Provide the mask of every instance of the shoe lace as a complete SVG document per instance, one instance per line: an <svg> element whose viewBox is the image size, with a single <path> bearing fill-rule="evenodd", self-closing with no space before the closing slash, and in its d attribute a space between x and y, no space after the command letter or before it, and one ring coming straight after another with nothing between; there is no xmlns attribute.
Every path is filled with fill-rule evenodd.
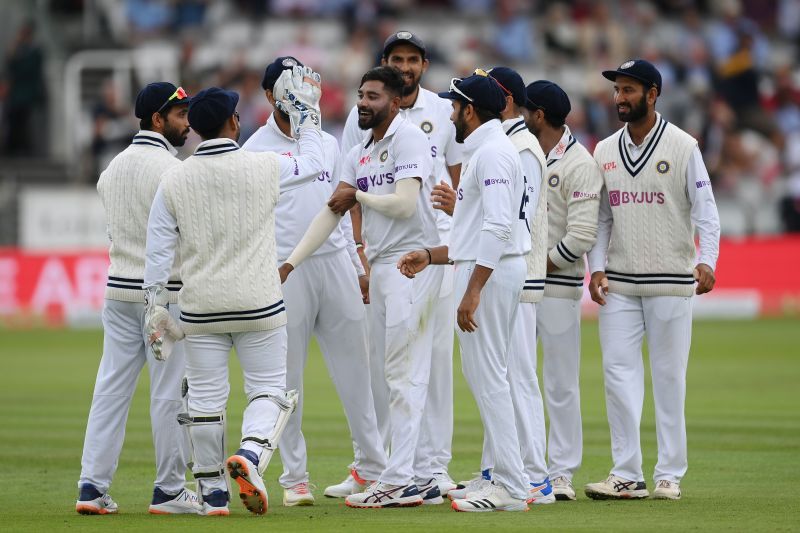
<svg viewBox="0 0 800 533"><path fill-rule="evenodd" d="M297 494L305 495L310 493L309 487L309 483L305 482L301 482L291 487L291 490Z"/></svg>

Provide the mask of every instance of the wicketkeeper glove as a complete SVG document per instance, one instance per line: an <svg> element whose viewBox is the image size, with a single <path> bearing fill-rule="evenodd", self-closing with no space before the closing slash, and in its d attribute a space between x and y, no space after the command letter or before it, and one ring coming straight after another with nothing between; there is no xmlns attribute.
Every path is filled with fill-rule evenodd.
<svg viewBox="0 0 800 533"><path fill-rule="evenodd" d="M184 332L171 316L167 308L169 296L167 290L159 285L146 288L145 297L146 306L145 313L145 324L148 343L156 359L160 361L166 361L172 353L175 343L185 337Z"/></svg>
<svg viewBox="0 0 800 533"><path fill-rule="evenodd" d="M319 103L321 95L321 78L319 74L308 67L295 66L291 69L284 70L274 85L273 92L278 108L290 116L290 124L293 135L297 137L301 129L308 128L319 130L321 126Z"/></svg>

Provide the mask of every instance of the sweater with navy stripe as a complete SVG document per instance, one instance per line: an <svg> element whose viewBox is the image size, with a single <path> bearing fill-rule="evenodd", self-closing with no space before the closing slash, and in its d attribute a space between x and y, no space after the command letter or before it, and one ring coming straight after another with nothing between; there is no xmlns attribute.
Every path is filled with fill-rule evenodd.
<svg viewBox="0 0 800 533"><path fill-rule="evenodd" d="M597 235L599 201L603 180L599 167L592 156L571 134L569 128L565 126L564 135L548 155L547 170L548 257L557 268L547 275L544 296L551 297L581 299L585 272L585 255L594 245Z"/></svg>
<svg viewBox="0 0 800 533"><path fill-rule="evenodd" d="M599 143L593 154L603 172L605 186L603 201L609 202L612 219L610 239L605 272L608 279L609 291L634 296L691 296L694 292L693 270L696 257L690 202L688 195L686 174L690 157L697 144L694 138L658 115L656 124L637 157L631 155L623 138L624 128Z"/></svg>
<svg viewBox="0 0 800 533"><path fill-rule="evenodd" d="M165 207L174 217L180 232L181 275L185 284L180 293L181 325L187 335L269 330L286 324L286 316L277 269L274 210L279 197L280 167L277 154L270 152L250 152L239 149L238 144L229 139L213 139L201 143L191 157L165 174L162 187Z"/></svg>
<svg viewBox="0 0 800 533"><path fill-rule="evenodd" d="M176 149L160 134L152 131L142 130L135 135L130 145L113 159L99 177L97 189L105 210L108 237L110 241L108 279L105 292L106 299L130 302L144 302L143 282L147 225L151 204L165 171L181 162L175 157ZM169 291L170 303L176 303L181 285L178 273L179 260L177 259L166 287Z"/></svg>

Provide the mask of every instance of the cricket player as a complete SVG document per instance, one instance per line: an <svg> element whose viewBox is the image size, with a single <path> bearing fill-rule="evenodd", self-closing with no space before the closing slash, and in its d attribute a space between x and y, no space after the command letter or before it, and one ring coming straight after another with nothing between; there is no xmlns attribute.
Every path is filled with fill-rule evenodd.
<svg viewBox="0 0 800 533"><path fill-rule="evenodd" d="M516 425L509 373L511 340L527 271L525 256L531 249L530 223L524 173L517 148L505 133L499 115L507 107L506 94L494 78L477 74L464 79L453 78L448 92L438 94L453 101L452 119L456 130L456 141L464 143L465 158L453 218L452 244L450 248L444 246L416 251L404 256L397 264L402 273L413 277L425 272L428 264L443 264L452 259L456 264L455 292L461 296L457 312L458 336L461 347L463 372L478 405L485 432L494 460L491 482L463 499L453 499L452 506L455 511L481 512L494 511L526 511L530 487L521 456L521 446Z"/></svg>
<svg viewBox="0 0 800 533"><path fill-rule="evenodd" d="M418 36L408 31L399 31L390 35L384 43L381 64L395 67L402 72L405 83L400 105L400 115L419 128L428 136L434 168L434 180L425 183L424 195L432 199L434 209L442 209L440 197L442 188L457 185L462 156L460 144L455 142L455 130L450 118L452 107L450 103L420 85L421 80L429 66L425 44ZM442 265L437 267L443 271L443 279L433 318L434 326L434 338L427 404L423 414L422 425L415 461L419 464L418 470L432 471L443 496L456 485L447 473L451 456L453 424L453 332L455 323L453 283L453 265ZM388 410L388 392L384 384L381 355L371 352L374 357L371 363L373 392L382 436L387 447L389 443ZM359 128L357 106L354 106L348 117L342 137L343 154L362 141L365 132ZM326 488L325 495L343 497L363 489L350 475L343 483ZM451 216L437 211L436 218L440 245L449 243Z"/></svg>
<svg viewBox="0 0 800 533"><path fill-rule="evenodd" d="M588 255L592 274L589 288L593 300L600 304L599 322L608 418L611 432L613 468L606 480L586 485L585 493L595 499L644 498L649 495L643 476L639 434L644 390L644 370L641 351L643 336L647 336L655 405L658 458L654 474L654 499L680 499L680 482L687 469L687 451L684 409L692 314L692 293L703 294L713 289L720 231L719 218L708 175L695 139L668 122L654 109L662 88L662 76L650 62L639 59L624 62L618 69L603 72L604 77L614 82L614 98L619 118L626 126L599 143L593 154L603 172L604 186L599 211L597 242ZM694 242L695 226L699 234L700 250L697 258Z"/></svg>
<svg viewBox="0 0 800 533"><path fill-rule="evenodd" d="M527 86L527 125L547 154L546 190L548 209L547 274L543 298L537 305L537 332L542 341L545 400L550 421L548 440L549 473L555 498L559 500L574 500L576 495L572 483L573 476L580 466L582 457L582 434L579 381L580 355L580 307L585 269L584 255L595 244L599 201L603 181L599 167L590 153L574 138L565 122L571 108L568 96L556 83L540 79Z"/></svg>
<svg viewBox="0 0 800 533"><path fill-rule="evenodd" d="M372 132L364 144L355 146L344 161L341 180L327 207L321 210L296 248L281 268L282 276L287 275L324 241L343 215L358 201L363 210L363 231L368 243L367 254L371 269L370 292L370 347L384 356L384 377L389 393L391 450L386 467L376 482L361 492L346 497L346 505L358 508L379 508L412 506L443 501L438 486L431 472L416 470L414 459L428 387L433 335L431 312L439 293L442 271L434 269L413 280L402 275L396 268L397 262L404 253L436 243L438 238L433 212L422 192L425 180L433 179L429 140L420 129L399 115L400 98L404 84L401 72L391 67L383 66L371 69L362 78L359 90L359 127Z"/></svg>
<svg viewBox="0 0 800 533"><path fill-rule="evenodd" d="M370 379L365 325L366 315L359 283L368 291L366 273L356 252L348 214L321 247L298 268L282 287L288 322L287 390L298 390L298 404L283 433L279 448L284 470L279 482L284 488L284 506L313 505L314 497L309 487L306 444L301 429L303 406L303 374L312 333L317 337L328 369L343 405L353 439L358 445L359 455L355 457L354 469L367 479L376 480L385 467L386 455L380 441L370 387L363 387ZM320 176L310 184L288 191L281 195L275 208L277 255L279 263L283 263L300 240L313 219L339 184L340 158L338 144L334 137L322 131L324 166ZM275 110L266 123L241 146L244 150L256 152L269 151L289 155L298 153L298 140L292 137L289 116L281 103L286 87L275 85L282 73L302 63L292 57L278 57L266 68L262 84L268 100Z"/></svg>
<svg viewBox="0 0 800 533"><path fill-rule="evenodd" d="M322 142L319 130L319 74L299 66L282 74L287 88L283 102L290 115L291 130L298 136L298 155L290 156L239 150L238 94L214 87L202 91L190 102L189 124L203 139L192 156L166 173L155 197L148 222L145 279L154 351L167 358L168 341L185 333L186 373L188 384L188 413L181 416L188 429L194 457L192 468L206 515L229 515L224 465L239 488L239 495L246 508L256 514L265 514L269 503L262 476L294 404L294 396L285 392L286 352L286 313L276 267L275 208L280 192L315 181L323 169ZM231 348L235 348L244 376L244 387L248 402L243 415L240 450L224 461L225 409L229 393L228 359ZM169 268L179 246L182 278L180 326L163 318L163 292Z"/></svg>
<svg viewBox="0 0 800 533"><path fill-rule="evenodd" d="M145 236L150 205L165 171L180 163L175 147L183 145L189 132L187 114L189 98L183 89L165 81L148 84L137 96L134 110L142 128L134 137L130 146L114 158L100 176L97 187L104 206L111 245L109 251L110 263L103 310L104 344L85 435L76 511L82 514L108 514L118 512L118 507L108 493L123 444L129 407L142 367L147 363L150 376L150 412L156 459L156 480L149 512L155 514L199 513L200 506L194 493L184 487L189 450L185 435L176 420L181 407L181 383L184 373L184 356L182 346L176 345L172 358L166 363L156 362L148 349L144 331L145 299L142 287L145 262ZM167 267L168 300L175 305L182 284L171 262ZM177 316L178 306L169 309L173 316Z"/></svg>

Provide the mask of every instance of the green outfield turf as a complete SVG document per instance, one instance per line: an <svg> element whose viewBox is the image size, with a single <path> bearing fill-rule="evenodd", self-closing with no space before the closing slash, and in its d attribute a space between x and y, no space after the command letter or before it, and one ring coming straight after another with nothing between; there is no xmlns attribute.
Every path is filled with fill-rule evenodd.
<svg viewBox="0 0 800 533"><path fill-rule="evenodd" d="M158 517L146 514L152 490L153 458L147 403L147 377L144 373L130 413L125 445L111 493L121 508L118 516L79 516L74 511L83 435L102 341L100 331L0 331L0 357L4 378L0 387L0 421L3 499L0 503L0 530L7 531L196 531L407 530L494 530L545 528L607 530L791 530L800 528L800 505L795 485L800 479L800 424L798 382L800 375L800 322L788 319L747 322L696 322L689 368L687 410L690 467L682 486L684 497L681 501L598 502L587 499L579 489L579 501L531 508L529 513L455 513L446 505L408 509L358 510L345 508L342 501L321 497L324 487L345 477L352 452L345 420L320 356L314 347L307 370L304 430L309 450L309 467L317 498L315 507L286 509L281 506L282 493L276 481L281 466L276 454L266 477L272 505L264 518L250 515L234 497L229 518L208 518L192 516ZM605 478L610 467L609 435L606 421L596 323L587 323L583 332L582 397L585 445L583 466L575 478L576 487ZM482 431L475 407L456 362L454 457L450 473L457 479L467 478L478 468ZM645 477L651 490L655 451L652 399L648 383L642 428ZM239 434L243 396L239 368L234 361L232 392L229 409L229 452L235 450Z"/></svg>

